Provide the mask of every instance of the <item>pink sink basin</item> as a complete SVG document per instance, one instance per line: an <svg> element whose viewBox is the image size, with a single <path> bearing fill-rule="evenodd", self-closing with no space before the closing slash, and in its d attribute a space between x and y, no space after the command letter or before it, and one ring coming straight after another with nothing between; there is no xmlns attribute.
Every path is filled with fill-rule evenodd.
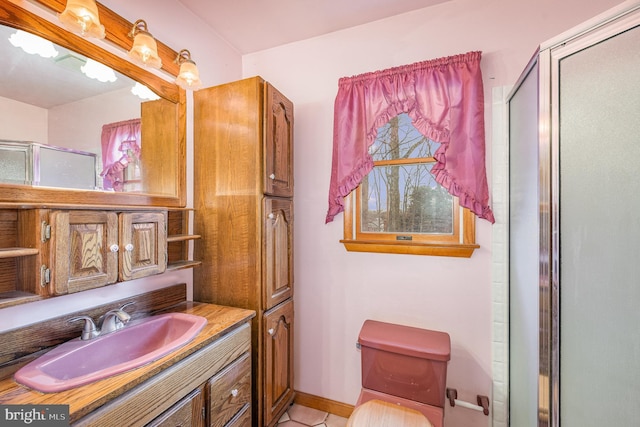
<svg viewBox="0 0 640 427"><path fill-rule="evenodd" d="M205 317L181 313L167 313L133 321L118 331L91 340L83 341L78 338L62 344L17 371L14 377L17 382L42 392L57 392L70 389L115 375L145 365L166 355L188 343L197 335L207 322Z"/></svg>

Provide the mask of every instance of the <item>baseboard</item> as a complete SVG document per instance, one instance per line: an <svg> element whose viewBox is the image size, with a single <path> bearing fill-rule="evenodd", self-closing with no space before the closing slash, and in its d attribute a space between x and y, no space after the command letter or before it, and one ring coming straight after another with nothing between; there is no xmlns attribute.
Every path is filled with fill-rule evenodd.
<svg viewBox="0 0 640 427"><path fill-rule="evenodd" d="M354 406L332 400L309 394L297 391L295 393L294 403L311 408L320 410L345 418L349 418L354 409Z"/></svg>

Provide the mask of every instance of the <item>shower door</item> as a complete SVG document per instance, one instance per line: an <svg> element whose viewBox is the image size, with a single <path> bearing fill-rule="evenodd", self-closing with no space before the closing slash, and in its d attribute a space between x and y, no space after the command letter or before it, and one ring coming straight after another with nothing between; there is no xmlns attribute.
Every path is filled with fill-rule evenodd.
<svg viewBox="0 0 640 427"><path fill-rule="evenodd" d="M509 422L514 427L640 426L640 3L624 3L617 8L541 45L508 98L509 129Z"/></svg>
<svg viewBox="0 0 640 427"><path fill-rule="evenodd" d="M554 323L551 338L556 347L557 395L555 422L563 427L594 426L640 426L640 21L639 14L635 13L602 26L550 51L551 75L551 96L552 109L551 180L552 219L551 224L552 268L551 283L555 285L552 301Z"/></svg>

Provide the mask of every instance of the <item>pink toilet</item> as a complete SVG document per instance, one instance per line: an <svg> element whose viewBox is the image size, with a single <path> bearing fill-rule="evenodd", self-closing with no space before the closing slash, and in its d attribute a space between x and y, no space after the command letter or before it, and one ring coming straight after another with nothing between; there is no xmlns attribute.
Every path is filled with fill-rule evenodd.
<svg viewBox="0 0 640 427"><path fill-rule="evenodd" d="M450 359L450 338L447 333L369 320L365 320L360 332L358 342L361 349L362 371L362 389L356 407L375 399L396 404L408 408L416 410L426 416L434 427L443 427L446 386L447 363Z"/></svg>

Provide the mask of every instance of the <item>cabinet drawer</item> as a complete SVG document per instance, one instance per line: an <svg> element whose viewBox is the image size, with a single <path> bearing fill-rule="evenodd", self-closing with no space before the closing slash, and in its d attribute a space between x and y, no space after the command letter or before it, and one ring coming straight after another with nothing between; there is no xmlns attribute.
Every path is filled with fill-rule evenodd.
<svg viewBox="0 0 640 427"><path fill-rule="evenodd" d="M243 410L232 419L225 427L251 427L251 405L246 405Z"/></svg>
<svg viewBox="0 0 640 427"><path fill-rule="evenodd" d="M156 419L147 425L147 427L200 427L204 426L203 418L204 414L203 410L204 406L203 391L202 387L195 390Z"/></svg>
<svg viewBox="0 0 640 427"><path fill-rule="evenodd" d="M210 401L209 417L210 421L209 425L213 427L221 427L225 426L233 419L236 414L250 406L251 396L251 361L249 353L245 353L229 366L208 381Z"/></svg>

